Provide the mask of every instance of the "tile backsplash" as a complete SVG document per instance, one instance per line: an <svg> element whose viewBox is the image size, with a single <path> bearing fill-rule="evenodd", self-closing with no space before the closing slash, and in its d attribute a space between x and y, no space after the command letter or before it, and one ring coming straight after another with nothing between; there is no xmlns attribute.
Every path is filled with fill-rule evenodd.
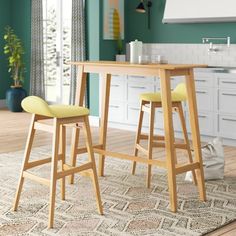
<svg viewBox="0 0 236 236"><path fill-rule="evenodd" d="M213 45L217 48L217 52L208 52L209 44L165 44L143 44L143 55L149 55L150 57L154 55L160 55L166 60L170 63L174 63L187 64L191 63L202 64L207 64L210 66L236 67L236 44L231 44L229 49L226 44L217 44ZM129 58L129 47L127 44L127 58Z"/></svg>

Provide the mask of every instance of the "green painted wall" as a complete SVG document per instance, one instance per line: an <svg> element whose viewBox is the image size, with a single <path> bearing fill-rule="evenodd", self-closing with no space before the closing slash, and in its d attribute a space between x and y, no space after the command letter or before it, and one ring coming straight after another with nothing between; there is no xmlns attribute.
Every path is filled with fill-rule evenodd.
<svg viewBox="0 0 236 236"><path fill-rule="evenodd" d="M3 40L4 29L6 25L10 25L22 41L25 49L25 53L24 57L26 65L27 70L25 79L24 88L29 92L29 87L30 65L30 32L31 0L0 0L0 32L2 32L0 36L0 94L0 99L5 99L5 94L7 89L8 89L12 82L10 75L7 71L7 62L6 57L3 53L3 46L5 42Z"/></svg>
<svg viewBox="0 0 236 236"><path fill-rule="evenodd" d="M87 58L89 60L114 60L116 52L116 44L114 40L103 40L103 0L96 1L92 0L86 0L86 13L87 35L87 49L88 47ZM99 79L97 74L92 74L89 78L89 101L90 113L96 117L99 113Z"/></svg>
<svg viewBox="0 0 236 236"><path fill-rule="evenodd" d="M1 0L0 3L0 33L1 31L0 38L0 99L5 99L5 93L7 89L8 89L11 83L10 77L8 72L7 71L7 59L5 55L3 53L3 49L5 42L3 39L4 29L6 25L10 25L11 23L11 1L9 0Z"/></svg>
<svg viewBox="0 0 236 236"><path fill-rule="evenodd" d="M165 0L153 0L153 6L151 10L151 29L149 30L147 26L147 14L143 14L135 12L136 7L140 1L138 0L133 0L131 1L125 1L126 3L125 8L126 6L126 36L127 42L136 39L142 40L143 42L150 43L201 43L202 37L223 37L230 36L232 40L232 43L236 43L236 23L208 23L186 24L162 24L162 20L164 11Z"/></svg>
<svg viewBox="0 0 236 236"><path fill-rule="evenodd" d="M26 71L25 78L24 87L29 93L30 79L30 64L31 44L31 0L11 0L12 2L11 12L12 22L12 26L16 33L22 41L23 45L24 45L25 51L24 59L26 66Z"/></svg>

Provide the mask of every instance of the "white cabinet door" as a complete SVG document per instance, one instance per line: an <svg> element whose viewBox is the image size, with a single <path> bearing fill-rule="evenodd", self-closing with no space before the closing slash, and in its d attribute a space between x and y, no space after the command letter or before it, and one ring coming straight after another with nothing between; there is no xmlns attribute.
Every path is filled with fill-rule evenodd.
<svg viewBox="0 0 236 236"><path fill-rule="evenodd" d="M131 82L129 80L128 85L128 103L136 104L136 105L140 104L140 95L143 93L153 93L154 91L154 85L152 84L147 83L143 83Z"/></svg>
<svg viewBox="0 0 236 236"><path fill-rule="evenodd" d="M144 76L128 76L128 81L131 82L135 82L137 84L141 83L152 84L156 81L155 77L153 76L148 77Z"/></svg>
<svg viewBox="0 0 236 236"><path fill-rule="evenodd" d="M214 113L208 112L198 112L198 119L199 123L200 135L209 135L213 136L215 134L214 127L215 120ZM190 123L189 114L186 115L187 129L190 134L191 132Z"/></svg>
<svg viewBox="0 0 236 236"><path fill-rule="evenodd" d="M127 96L126 83L127 85L126 77L124 76L112 76L110 92L110 101L118 101L123 102L127 100Z"/></svg>
<svg viewBox="0 0 236 236"><path fill-rule="evenodd" d="M126 113L125 114L126 109L125 104L124 102L111 102L109 106L109 113L108 120L110 121L122 123L125 121Z"/></svg>
<svg viewBox="0 0 236 236"><path fill-rule="evenodd" d="M196 88L197 105L198 109L198 110L209 111L213 111L214 109L214 89L212 88Z"/></svg>
<svg viewBox="0 0 236 236"><path fill-rule="evenodd" d="M198 73L194 73L195 87L198 88L206 87L211 88L217 86L217 80L214 73L206 73L196 72Z"/></svg>
<svg viewBox="0 0 236 236"><path fill-rule="evenodd" d="M219 135L222 137L236 139L236 116L220 115L219 116Z"/></svg>
<svg viewBox="0 0 236 236"><path fill-rule="evenodd" d="M222 89L236 89L236 74L217 74L217 76L219 80L219 88Z"/></svg>
<svg viewBox="0 0 236 236"><path fill-rule="evenodd" d="M221 89L219 91L219 112L222 113L228 113L235 114L236 116L236 92L235 90Z"/></svg>

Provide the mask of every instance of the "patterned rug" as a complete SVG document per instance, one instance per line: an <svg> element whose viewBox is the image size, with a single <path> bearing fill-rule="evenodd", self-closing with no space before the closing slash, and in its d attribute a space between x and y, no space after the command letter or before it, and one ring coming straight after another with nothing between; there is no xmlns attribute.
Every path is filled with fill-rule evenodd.
<svg viewBox="0 0 236 236"><path fill-rule="evenodd" d="M107 235L118 236L133 235L166 235L170 236L184 235L191 236L202 235L226 224L236 219L236 180L231 178L226 178L222 181L210 181L206 183L208 201L204 203L198 200L198 194L196 188L193 184L184 182L182 176L178 176L178 213L172 213L169 209L169 198L165 172L160 169L154 168L154 172L151 189L145 188L145 180L146 166L139 164L136 177L130 174L131 164L130 162L109 158L106 159L106 176L99 179L105 215L100 216L97 212L93 190L90 179L77 175L75 185L67 185L66 192L66 201L61 201L59 187L57 193L55 216L55 228L47 230L48 211L49 189L36 183L26 180L21 197L20 204L18 212L12 212L11 209L22 160L23 152L2 154L0 156L0 235L39 235L43 236L54 235L75 235L98 236ZM44 156L50 149L45 147L35 148L33 152L33 158ZM50 166L46 165L35 169L36 173L44 173L40 176L49 176ZM79 162L82 162L84 158L79 157Z"/></svg>

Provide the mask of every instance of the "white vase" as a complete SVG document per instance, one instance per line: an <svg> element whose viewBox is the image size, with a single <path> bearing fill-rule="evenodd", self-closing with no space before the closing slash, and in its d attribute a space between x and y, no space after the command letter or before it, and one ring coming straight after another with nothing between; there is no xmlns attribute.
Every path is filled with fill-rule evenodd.
<svg viewBox="0 0 236 236"><path fill-rule="evenodd" d="M126 60L126 55L124 54L117 54L116 57L116 61L125 62Z"/></svg>

